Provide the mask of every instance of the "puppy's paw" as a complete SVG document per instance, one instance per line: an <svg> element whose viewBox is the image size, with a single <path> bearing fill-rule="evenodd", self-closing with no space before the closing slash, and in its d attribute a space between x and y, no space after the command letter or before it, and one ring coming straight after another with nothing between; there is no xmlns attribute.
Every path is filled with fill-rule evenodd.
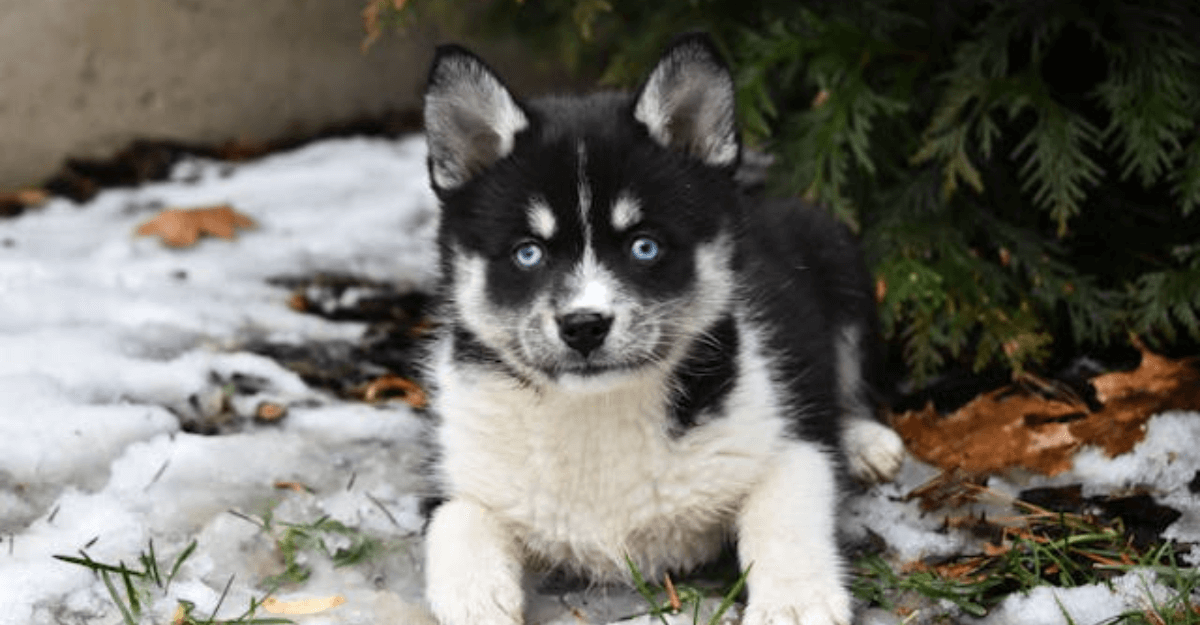
<svg viewBox="0 0 1200 625"><path fill-rule="evenodd" d="M762 603L751 599L741 625L850 625L852 614L849 595L844 591L839 589L827 594L814 594L809 596L807 601L796 601L786 604L779 604L772 602Z"/></svg>
<svg viewBox="0 0 1200 625"><path fill-rule="evenodd" d="M833 564L802 575L797 575L773 567L753 565L750 572L749 599L742 625L850 625L852 617L852 600L849 592L842 582Z"/></svg>
<svg viewBox="0 0 1200 625"><path fill-rule="evenodd" d="M469 588L464 586L445 593L436 591L428 593L431 610L440 625L522 625L522 598L519 589L514 593L507 589L497 588L489 589Z"/></svg>
<svg viewBox="0 0 1200 625"><path fill-rule="evenodd" d="M854 477L865 482L884 482L892 480L901 467L905 453L904 445L897 433L887 426L873 420L862 418L853 418L847 423L843 436L843 444L845 448L850 470Z"/></svg>
<svg viewBox="0 0 1200 625"><path fill-rule="evenodd" d="M434 514L427 531L426 544L426 598L431 610L441 625L521 625L523 618L523 591L521 585L521 564L513 553L513 541L486 509L466 501L452 500L442 505Z"/></svg>
<svg viewBox="0 0 1200 625"><path fill-rule="evenodd" d="M440 625L521 625L523 618L523 593L519 585L514 583L509 575L491 573L484 568L473 570L460 570L457 575L446 575L443 570L429 579L426 591L426 597L430 608Z"/></svg>

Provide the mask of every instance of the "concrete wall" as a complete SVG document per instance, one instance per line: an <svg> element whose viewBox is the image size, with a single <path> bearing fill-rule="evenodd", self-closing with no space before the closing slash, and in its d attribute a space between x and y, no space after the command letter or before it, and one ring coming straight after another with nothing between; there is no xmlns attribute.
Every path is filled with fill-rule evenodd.
<svg viewBox="0 0 1200 625"><path fill-rule="evenodd" d="M134 138L167 138L212 142L234 139L262 140L363 115L416 106L434 42L452 37L426 25L408 29L402 36L389 31L366 53L361 53L363 0L0 0L0 191L38 183L55 170L65 156L104 157ZM529 88L547 77L518 58L517 44L483 49L517 88Z"/></svg>

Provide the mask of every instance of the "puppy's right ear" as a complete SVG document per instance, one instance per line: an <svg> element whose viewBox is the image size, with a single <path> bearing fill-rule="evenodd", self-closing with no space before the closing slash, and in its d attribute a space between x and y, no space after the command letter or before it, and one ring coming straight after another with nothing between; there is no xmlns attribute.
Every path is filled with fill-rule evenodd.
<svg viewBox="0 0 1200 625"><path fill-rule="evenodd" d="M424 120L432 185L436 191L453 190L468 182L482 170L510 154L517 134L529 125L528 116L499 78L482 60L464 48L456 45L444 45L437 48L428 79L424 101Z"/></svg>

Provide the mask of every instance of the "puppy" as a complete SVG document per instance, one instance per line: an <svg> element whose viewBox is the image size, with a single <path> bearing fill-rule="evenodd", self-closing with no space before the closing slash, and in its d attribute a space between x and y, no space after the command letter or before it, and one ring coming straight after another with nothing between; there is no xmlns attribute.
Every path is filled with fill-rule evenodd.
<svg viewBox="0 0 1200 625"><path fill-rule="evenodd" d="M904 452L898 436L875 420L872 390L879 364L879 342L870 277L849 234L822 211L793 201L749 202L731 179L741 157L731 75L710 39L696 33L674 41L637 92L519 100L484 62L460 46L439 47L431 69L424 104L430 179L440 204L441 325L433 345L429 368L436 421L433 475L443 503L433 511L427 531L427 600L442 625L515 625L523 622L522 574L531 566L565 567L599 581L628 579L630 560L648 578L701 565L733 542L742 567L748 568L746 625L848 624L852 606L835 534L842 469L864 476L890 477Z"/></svg>

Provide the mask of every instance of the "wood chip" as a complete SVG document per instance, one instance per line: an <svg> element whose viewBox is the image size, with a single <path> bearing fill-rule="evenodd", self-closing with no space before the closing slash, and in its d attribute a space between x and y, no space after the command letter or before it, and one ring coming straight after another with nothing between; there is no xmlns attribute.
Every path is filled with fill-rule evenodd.
<svg viewBox="0 0 1200 625"><path fill-rule="evenodd" d="M285 405L272 402L262 402L257 407L255 411L255 418L261 421L268 422L275 422L286 416L287 410Z"/></svg>
<svg viewBox="0 0 1200 625"><path fill-rule="evenodd" d="M322 597L289 601L283 601L273 597L267 597L260 605L267 611L273 614L297 615L318 613L338 606L346 602L345 596L336 595L329 597Z"/></svg>

